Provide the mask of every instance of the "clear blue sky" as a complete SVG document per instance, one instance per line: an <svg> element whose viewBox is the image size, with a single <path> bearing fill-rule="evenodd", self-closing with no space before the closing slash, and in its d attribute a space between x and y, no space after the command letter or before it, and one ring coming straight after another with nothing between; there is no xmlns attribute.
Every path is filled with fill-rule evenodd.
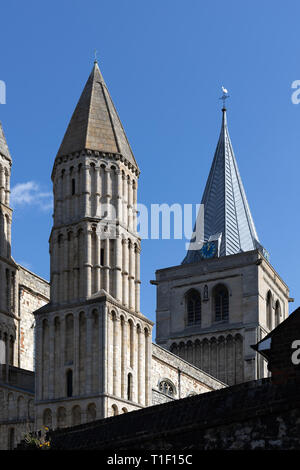
<svg viewBox="0 0 300 470"><path fill-rule="evenodd" d="M15 259L45 278L49 278L48 240L52 221L51 210L42 207L52 189L50 175L54 159L69 120L93 64L94 49L98 50L100 66L122 120L142 172L139 184L139 201L145 203L200 203L220 130L221 118L219 98L222 84L229 89L231 95L228 113L229 128L233 145L260 240L271 254L271 263L290 287L295 303L290 306L293 310L300 302L299 277L300 190L299 179L300 106L291 103L291 83L300 78L299 2L257 1L252 2L183 0L84 0L20 1L12 0L1 4L1 46L0 79L7 83L7 105L0 105L0 115L13 159L12 185L30 183L31 191L27 204L16 205L13 218L13 254ZM185 255L185 240L147 240L142 243L142 278L141 305L144 314L155 320L155 287L148 284L156 269L179 264Z"/></svg>

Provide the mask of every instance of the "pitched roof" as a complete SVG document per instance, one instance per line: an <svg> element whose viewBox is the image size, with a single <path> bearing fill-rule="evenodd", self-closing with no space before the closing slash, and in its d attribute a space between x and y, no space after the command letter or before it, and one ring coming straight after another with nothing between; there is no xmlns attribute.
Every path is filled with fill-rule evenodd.
<svg viewBox="0 0 300 470"><path fill-rule="evenodd" d="M96 60L94 66L85 86L71 119L58 152L57 156L66 155L70 153L86 149L112 153L117 153L121 154L131 163L138 167L131 149L121 122L108 90Z"/></svg>
<svg viewBox="0 0 300 470"><path fill-rule="evenodd" d="M204 206L204 241L211 239L216 239L221 234L220 256L224 256L252 250L261 247L259 243L257 234L248 203L231 142L227 125L226 109L222 108L223 113L221 130L217 146L207 182L201 202ZM199 250L189 250L182 264L197 262L200 256Z"/></svg>
<svg viewBox="0 0 300 470"><path fill-rule="evenodd" d="M1 122L0 125L0 154L11 160L11 157L6 140L3 129Z"/></svg>

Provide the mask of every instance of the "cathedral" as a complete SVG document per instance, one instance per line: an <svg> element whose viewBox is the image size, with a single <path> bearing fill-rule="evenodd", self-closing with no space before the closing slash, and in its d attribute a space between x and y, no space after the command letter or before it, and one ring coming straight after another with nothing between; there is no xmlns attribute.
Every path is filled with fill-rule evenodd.
<svg viewBox="0 0 300 470"><path fill-rule="evenodd" d="M158 269L153 283L157 288L157 343L152 342L152 323L140 309L140 264L141 240L137 231L137 193L140 170L96 60L73 114L53 164L52 178L54 199L53 225L50 236L50 283L18 264L11 255L11 233L12 213L9 197L12 160L2 127L0 127L0 449L13 449L26 433L46 427L53 429L67 427L218 389L242 382L264 377L268 374L265 360L251 348L288 316L289 290L270 263L268 253L259 241L229 136L225 106L222 110L221 131L202 200L204 211L204 237L202 245L196 248L193 238L181 265Z"/></svg>

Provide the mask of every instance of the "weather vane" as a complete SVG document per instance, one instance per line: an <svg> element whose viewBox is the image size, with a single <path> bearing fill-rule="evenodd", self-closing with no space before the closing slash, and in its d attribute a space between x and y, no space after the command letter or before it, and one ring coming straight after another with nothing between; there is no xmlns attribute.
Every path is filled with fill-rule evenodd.
<svg viewBox="0 0 300 470"><path fill-rule="evenodd" d="M228 95L228 90L222 86L222 90L223 94L219 99L223 101L223 107L225 110L225 104L227 97L228 99L230 95Z"/></svg>
<svg viewBox="0 0 300 470"><path fill-rule="evenodd" d="M95 48L94 53L94 63L95 63L99 62L97 60L97 56L98 52Z"/></svg>

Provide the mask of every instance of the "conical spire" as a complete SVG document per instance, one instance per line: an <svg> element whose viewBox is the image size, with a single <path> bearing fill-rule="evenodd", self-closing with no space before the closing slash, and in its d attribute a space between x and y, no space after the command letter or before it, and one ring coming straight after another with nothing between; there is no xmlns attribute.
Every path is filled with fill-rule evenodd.
<svg viewBox="0 0 300 470"><path fill-rule="evenodd" d="M232 146L227 125L226 108L222 108L223 113L221 130L212 165L201 202L204 206L204 241L218 239L221 241L219 255L224 256L252 250L261 247L257 234L250 210ZM183 262L184 263L191 263L199 261L201 257L199 250L189 250Z"/></svg>
<svg viewBox="0 0 300 470"><path fill-rule="evenodd" d="M129 162L138 167L128 141L124 130L96 60L95 59L94 66L85 86L71 119L59 150L57 156L61 156L86 149L105 152L122 154Z"/></svg>
<svg viewBox="0 0 300 470"><path fill-rule="evenodd" d="M6 140L2 126L1 122L0 125L0 154L7 158L7 159L11 160L11 157Z"/></svg>

